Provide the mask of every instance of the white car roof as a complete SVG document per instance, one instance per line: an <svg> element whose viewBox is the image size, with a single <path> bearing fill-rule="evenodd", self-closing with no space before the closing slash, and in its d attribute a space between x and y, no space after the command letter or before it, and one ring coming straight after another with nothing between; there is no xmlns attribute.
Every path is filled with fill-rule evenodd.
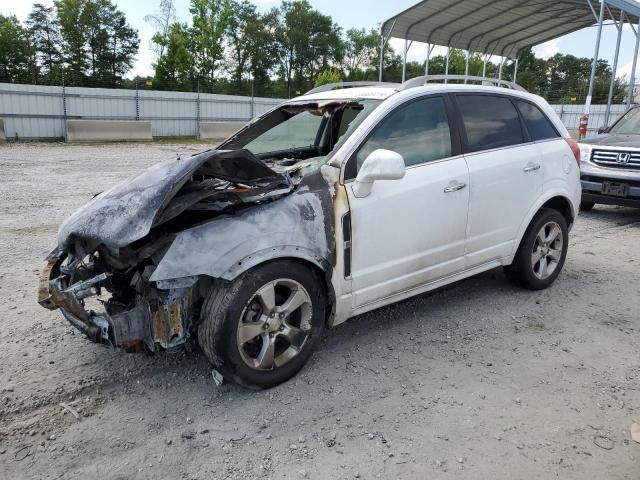
<svg viewBox="0 0 640 480"><path fill-rule="evenodd" d="M433 83L422 86L401 90L395 86L371 86L337 89L322 92L306 94L289 100L287 103L295 103L309 101L344 100L371 99L384 100L398 93L407 94L441 92L474 92L497 93L508 94L525 98L540 98L535 95L517 90L494 86L455 84Z"/></svg>
<svg viewBox="0 0 640 480"><path fill-rule="evenodd" d="M304 95L288 101L294 103L307 101L326 100L343 100L366 99L372 99L383 100L388 98L398 92L398 88L388 87L368 86L370 87L357 87L332 90Z"/></svg>

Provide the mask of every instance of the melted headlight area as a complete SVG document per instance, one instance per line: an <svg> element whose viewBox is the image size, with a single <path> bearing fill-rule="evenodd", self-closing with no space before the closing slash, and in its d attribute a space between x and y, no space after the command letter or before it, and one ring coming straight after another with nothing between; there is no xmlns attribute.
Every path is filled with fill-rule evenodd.
<svg viewBox="0 0 640 480"><path fill-rule="evenodd" d="M177 282L169 290L161 290L148 281L155 267L149 263L120 270L105 262L103 253L98 250L91 254L76 258L65 254L50 258L41 276L39 288L39 304L51 310L60 309L66 319L93 342L131 352L152 352L178 347L190 339L200 286L197 278Z"/></svg>

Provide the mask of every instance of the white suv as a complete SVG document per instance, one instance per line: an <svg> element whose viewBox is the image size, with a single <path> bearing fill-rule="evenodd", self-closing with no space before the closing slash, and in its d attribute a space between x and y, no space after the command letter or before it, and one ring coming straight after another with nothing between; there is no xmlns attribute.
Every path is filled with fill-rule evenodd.
<svg viewBox="0 0 640 480"><path fill-rule="evenodd" d="M38 301L48 309L60 308L66 318L93 341L129 351L155 351L177 347L195 336L213 365L226 378L254 388L268 388L290 378L306 363L320 339L322 330L363 313L500 266L510 278L531 289L545 289L558 277L566 257L570 230L580 205L579 149L553 110L541 98L516 89L454 84L424 85L426 78L400 86L383 85L327 87L292 100L250 123L218 148L186 159L161 163L95 197L61 226L56 247L42 276Z"/></svg>

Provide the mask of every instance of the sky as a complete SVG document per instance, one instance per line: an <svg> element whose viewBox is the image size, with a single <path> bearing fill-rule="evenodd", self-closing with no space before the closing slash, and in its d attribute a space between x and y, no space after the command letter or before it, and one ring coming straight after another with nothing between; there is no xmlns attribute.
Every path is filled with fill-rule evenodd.
<svg viewBox="0 0 640 480"><path fill-rule="evenodd" d="M378 28L382 21L415 4L418 0L396 0L392 2L380 0L309 0L313 7L325 14L333 17L334 21L346 30L350 28ZM144 76L153 74L153 54L150 44L150 39L154 33L153 28L144 21L145 15L156 12L158 8L159 0L112 0L125 14L129 23L138 30L141 41L138 55L131 76L139 75ZM595 28L589 28L546 43L533 48L537 56L547 58L557 53L570 54L581 57L592 57L595 43ZM629 76L633 61L633 52L635 45L635 35L627 24L623 32L618 72L618 76ZM23 22L27 17L33 3L27 0L0 0L0 14L14 14ZM608 60L611 64L615 53L616 29L611 25L604 28L599 57ZM408 59L423 62L426 58L427 47L423 44L415 43L408 54ZM176 0L178 20L190 21L190 15L188 10L189 0ZM252 0L263 11L280 4L280 0ZM398 52L402 51L404 42L400 40L392 40L392 45ZM37 0L46 5L52 5L54 0ZM444 47L435 50L435 55L446 52Z"/></svg>

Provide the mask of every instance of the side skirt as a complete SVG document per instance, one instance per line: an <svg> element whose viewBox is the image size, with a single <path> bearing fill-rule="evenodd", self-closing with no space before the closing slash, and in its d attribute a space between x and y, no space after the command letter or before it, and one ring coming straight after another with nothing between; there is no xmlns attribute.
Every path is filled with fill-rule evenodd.
<svg viewBox="0 0 640 480"><path fill-rule="evenodd" d="M341 318L338 313L342 309L338 309L336 317L333 323L333 326L343 323L351 318L380 308L439 288L493 269L507 264L509 259L508 257L498 260L494 260L465 271L444 277L433 282L402 292L375 301L352 310L349 314ZM341 297L340 302L351 302L351 295Z"/></svg>

